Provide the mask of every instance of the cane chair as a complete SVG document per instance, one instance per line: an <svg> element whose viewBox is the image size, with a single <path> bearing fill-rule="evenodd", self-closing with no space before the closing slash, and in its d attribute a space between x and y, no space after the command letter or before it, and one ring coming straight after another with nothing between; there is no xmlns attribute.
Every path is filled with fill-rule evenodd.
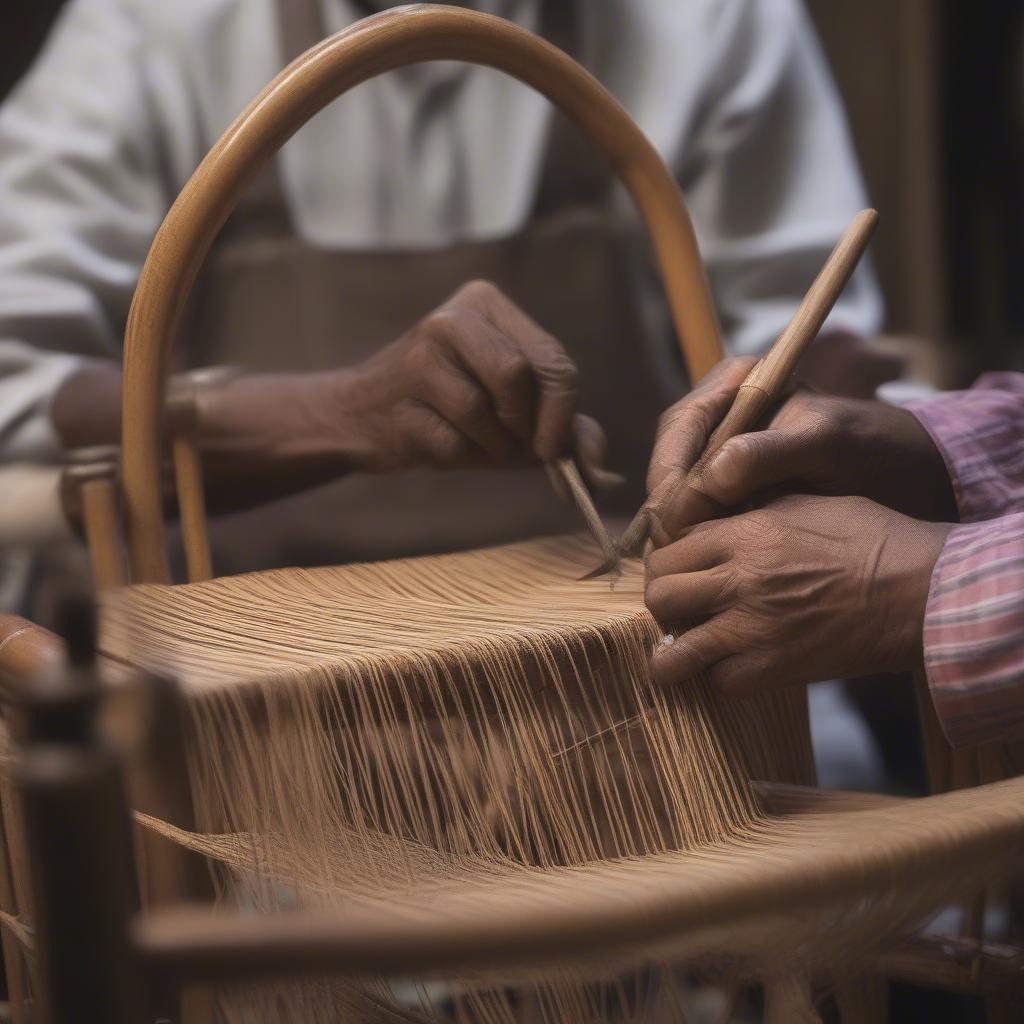
<svg viewBox="0 0 1024 1024"><path fill-rule="evenodd" d="M516 924L523 932L520 942L506 930L498 940L491 921L463 921L461 934L411 932L401 917L391 922L308 913L254 923L252 917L209 913L197 905L138 910L136 849L130 841L132 768L107 735L101 705L117 700L95 670L87 648L68 666L62 639L13 615L0 620L0 670L5 720L13 733L6 755L5 821L15 823L21 846L20 902L23 916L17 916L9 860L0 865L6 966L14 1020L22 1020L33 1001L32 1019L43 1024L120 1023L176 1014L188 985L241 982L272 977L359 974L365 972L431 971L518 956L523 945L550 942L550 921L543 915ZM952 992L984 994L1008 1013L991 1019L1005 1021L1024 994L1024 950L933 935L880 957L874 965L879 975ZM175 774L173 752L180 742L177 689L169 680L149 678L128 687L136 707L164 723L159 734L149 730L143 742L165 776ZM804 813L811 802L837 796L776 784L761 789L778 813ZM869 1000L843 1020L884 1020L882 1004ZM28 949L34 967L30 1003L19 957L7 948ZM892 797L858 796L861 809L901 803ZM193 998L188 1020L212 1019L203 1000ZM124 748L126 724L120 715L120 747ZM24 907L35 907L33 921L26 921Z"/></svg>
<svg viewBox="0 0 1024 1024"><path fill-rule="evenodd" d="M613 167L639 208L655 251L690 378L697 380L722 356L719 334L694 236L676 184L658 155L621 108L591 77L557 49L506 22L464 10L423 5L377 15L325 41L287 67L237 119L197 169L159 229L140 277L129 317L125 343L124 428L119 483L108 472L86 476L94 500L83 504L87 536L103 539L92 553L105 585L114 589L123 577L111 513L114 496L123 502L130 582L164 587L169 583L160 479L160 426L170 349L191 284L219 229L249 182L285 140L329 101L377 73L425 60L463 60L489 65L515 76L544 94L581 128ZM849 849L832 849L810 883L805 872L783 868L752 888L742 871L708 877L673 876L656 909L642 900L630 908L605 900L584 876L568 872L572 906L557 916L535 906L517 913L511 903L485 922L486 885L476 903L435 923L382 912L302 920L322 942L290 940L295 924L286 914L268 921L242 957L237 922L206 914L147 920L136 934L150 963L184 970L199 981L268 962L269 951L315 966L388 973L488 966L552 955L590 955L625 942L641 947L693 934L695 956L707 931L786 911L796 901L811 911L841 897L852 904L892 890L898 877L909 883L922 848L944 855L951 880L978 860L1006 856L1024 841L1024 784L1012 779L988 790L989 812L971 817L972 800L957 794L893 806L869 799L847 806L838 796L768 788L765 799L779 802L778 818L840 803L865 830ZM156 905L197 895L193 872L167 839L189 843L189 793L152 767L143 773L151 817L171 823L146 848L148 900ZM179 503L190 583L175 590L184 598L210 574L199 451L186 431L173 437ZM952 838L933 824L935 810L972 823ZM141 664L162 660L157 645L140 636ZM806 760L785 772L791 782L812 783ZM959 946L947 957L950 985L965 984L956 962ZM432 563L438 573L459 573L459 555ZM931 961L905 954L904 971L928 971ZM1016 967L989 974L1009 986L1016 982ZM850 1011L848 1020L879 1018L861 1006ZM9 929L13 934L30 899L27 892ZM978 948L975 964L1000 952ZM878 829L890 830L886 843L876 842Z"/></svg>

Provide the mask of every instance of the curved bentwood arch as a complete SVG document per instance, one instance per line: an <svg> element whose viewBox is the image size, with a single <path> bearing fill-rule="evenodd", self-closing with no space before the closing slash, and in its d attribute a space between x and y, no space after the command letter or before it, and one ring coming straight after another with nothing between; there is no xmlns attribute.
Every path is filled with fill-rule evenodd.
<svg viewBox="0 0 1024 1024"><path fill-rule="evenodd" d="M693 381L702 377L722 356L720 333L690 219L675 181L655 149L610 93L565 53L531 33L502 19L458 8L416 4L372 16L323 41L290 64L244 110L205 157L172 206L154 238L136 288L126 327L123 417L123 484L133 582L168 582L160 478L160 418L172 341L190 288L220 228L256 174L303 124L335 98L378 74L421 61L456 60L485 65L506 72L540 92L576 124L604 156L632 196L642 216L655 251L684 358Z"/></svg>

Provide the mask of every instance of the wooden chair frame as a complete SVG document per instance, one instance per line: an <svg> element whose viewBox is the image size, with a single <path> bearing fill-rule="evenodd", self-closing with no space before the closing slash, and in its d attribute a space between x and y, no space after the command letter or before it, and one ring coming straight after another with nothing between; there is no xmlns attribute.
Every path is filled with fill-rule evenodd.
<svg viewBox="0 0 1024 1024"><path fill-rule="evenodd" d="M83 519L98 586L104 588L125 583L117 508L120 497L128 539L130 578L136 582L168 582L160 475L161 422L170 349L191 285L221 226L257 172L298 128L333 99L378 73L425 60L463 60L491 66L522 80L549 98L596 145L631 194L650 234L690 377L696 381L722 357L719 330L689 218L675 182L661 158L621 107L592 77L556 48L507 22L461 9L421 6L377 15L327 40L292 63L240 115L198 167L159 229L141 273L129 316L125 340L124 421L120 487L111 471L78 471ZM254 939L249 924L199 914L145 917L133 925L128 903L98 878L93 889L110 896L94 913L107 912L106 936L120 964L140 965L164 985L199 977L209 981L245 976L274 962L287 969L313 971L371 967L380 972L458 965L488 948L486 928L461 936L449 946L428 943L429 955L401 935L359 933L335 919L272 920ZM37 894L68 892L51 821L76 813L68 790L88 776L95 791L79 793L80 806L109 806L118 769L88 748L72 779L42 783L25 768L19 777L30 841L47 876L37 872ZM937 951L933 942L888 964L888 970L950 988L999 994L1018 989L1023 978L1019 952L974 944L972 955L953 940L943 940ZM205 579L210 573L200 461L193 437L181 430L172 443L190 580ZM60 660L60 641L24 623L0 622L0 663L23 678ZM154 904L195 892L179 852L155 854ZM187 795L151 776L154 810L173 819L187 813ZM5 892L0 871L0 898L16 917L32 905L23 868ZM123 992L105 1010L115 1022L136 1000L123 973L109 976L109 990ZM112 843L124 806L111 817L101 817L101 841ZM54 919L40 923L40 935L52 934ZM11 991L25 986L17 967ZM8 848L16 847L8 821ZM4 933L5 958L11 935Z"/></svg>
<svg viewBox="0 0 1024 1024"><path fill-rule="evenodd" d="M137 898L130 883L136 876L130 836L130 813L122 765L96 726L102 684L90 668L60 670L64 649L59 637L10 616L0 622L0 670L6 671L5 717L20 722L9 773L17 801L31 891L23 894L35 908L35 940L42 978L34 983L44 1024L77 1024L94 1019L109 1024L141 1020L145 1012L190 1020L211 1020L209 1004L194 998L189 1009L181 1010L181 996L189 984L225 984L277 977L397 975L513 962L522 945L559 948L564 939L543 919L518 923L521 941L485 919L464 932L433 934L403 922L374 928L369 921L308 912L280 915L254 925L253 918L186 907L160 907L136 912ZM948 936L931 936L877 962L878 975L954 992L983 994L995 1005L1024 996L1024 950L991 943L979 944ZM165 727L159 757L176 745L167 712L173 710L175 688L153 682L147 690L156 694ZM760 785L767 803L782 813L807 799L801 787ZM843 1020L878 1021L879 1004L869 1002ZM894 798L864 797L879 803ZM715 969L698 961L695 969Z"/></svg>

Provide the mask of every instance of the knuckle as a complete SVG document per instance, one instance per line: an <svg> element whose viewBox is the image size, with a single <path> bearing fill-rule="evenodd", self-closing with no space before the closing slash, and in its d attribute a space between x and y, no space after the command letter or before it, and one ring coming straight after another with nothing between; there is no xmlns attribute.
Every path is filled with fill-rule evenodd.
<svg viewBox="0 0 1024 1024"><path fill-rule="evenodd" d="M481 278L468 281L456 292L456 298L464 300L472 304L481 304L486 305L504 297L500 290L493 282Z"/></svg>
<svg viewBox="0 0 1024 1024"><path fill-rule="evenodd" d="M436 358L436 351L430 339L422 336L417 336L409 346L404 353L403 362L406 370L414 379L422 383L431 371Z"/></svg>
<svg viewBox="0 0 1024 1024"><path fill-rule="evenodd" d="M465 457L468 451L468 445L465 439L455 431L445 428L439 428L435 431L432 441L431 447L437 461L441 464L449 464L459 461Z"/></svg>
<svg viewBox="0 0 1024 1024"><path fill-rule="evenodd" d="M651 579L645 590L645 603L649 611L658 619L666 611L672 595L672 586L668 577L663 577Z"/></svg>
<svg viewBox="0 0 1024 1024"><path fill-rule="evenodd" d="M728 449L731 458L745 468L761 459L768 458L774 454L777 447L778 431L768 431L746 434L741 434L728 440L723 447Z"/></svg>
<svg viewBox="0 0 1024 1024"><path fill-rule="evenodd" d="M696 407L692 404L677 403L659 416L656 436L660 439L667 436L690 436L694 433L693 424L697 414Z"/></svg>
<svg viewBox="0 0 1024 1024"><path fill-rule="evenodd" d="M575 388L579 378L579 372L577 366L552 337L551 341L557 350L552 352L544 362L540 370L542 377L548 381L568 390Z"/></svg>
<svg viewBox="0 0 1024 1024"><path fill-rule="evenodd" d="M834 431L837 423L837 411L817 402L805 410L803 418L808 432L813 436L818 437L826 435Z"/></svg>
<svg viewBox="0 0 1024 1024"><path fill-rule="evenodd" d="M453 340L458 333L462 315L458 309L453 307L444 307L433 311L421 319L416 329L416 339L418 347L427 348L439 342L447 343Z"/></svg>
<svg viewBox="0 0 1024 1024"><path fill-rule="evenodd" d="M531 375L531 366L525 357L517 351L503 360L497 372L498 378L506 388L516 388L527 382Z"/></svg>
<svg viewBox="0 0 1024 1024"><path fill-rule="evenodd" d="M769 508L764 508L747 513L734 519L731 527L735 532L738 546L755 548L763 543L765 539L776 534L779 529L779 516L777 512Z"/></svg>
<svg viewBox="0 0 1024 1024"><path fill-rule="evenodd" d="M670 572L674 557L673 544L669 546L655 549L648 556L646 564L646 571L649 588L654 581Z"/></svg>
<svg viewBox="0 0 1024 1024"><path fill-rule="evenodd" d="M485 418L489 410L489 402L480 390L473 388L466 388L459 396L455 404L456 415L464 422L475 423Z"/></svg>

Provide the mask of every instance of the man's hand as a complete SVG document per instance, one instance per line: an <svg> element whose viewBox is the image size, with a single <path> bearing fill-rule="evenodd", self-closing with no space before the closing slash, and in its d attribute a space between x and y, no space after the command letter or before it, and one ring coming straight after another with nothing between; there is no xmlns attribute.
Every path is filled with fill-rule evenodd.
<svg viewBox="0 0 1024 1024"><path fill-rule="evenodd" d="M603 431L593 419L576 414L577 369L561 345L491 284L479 281L468 284L396 342L340 378L337 406L349 432L357 439L360 468L380 472L420 465L443 467L515 465L549 461L575 450L591 473L592 482L600 483L605 441Z"/></svg>
<svg viewBox="0 0 1024 1024"><path fill-rule="evenodd" d="M880 671L907 669L921 656L923 618L932 571L950 526L920 522L860 497L789 496L756 511L697 525L678 541L652 553L648 561L647 606L667 631L680 633L673 642L660 644L652 658L653 677L663 685L681 684L703 671L725 693L742 696L762 689Z"/></svg>
<svg viewBox="0 0 1024 1024"><path fill-rule="evenodd" d="M781 490L828 495L861 495L916 518L952 521L957 515L950 479L941 454L913 414L880 402L838 398L799 389L777 410L765 429L731 438L702 468L696 487L720 506L733 509ZM648 492L653 492L669 475L685 475L698 459L715 427L730 407L738 388L756 360L744 357L723 361L697 388L663 414L648 474Z"/></svg>
<svg viewBox="0 0 1024 1024"><path fill-rule="evenodd" d="M360 365L329 371L240 375L225 383L198 389L187 414L202 451L211 509L242 507L326 482L350 471L386 472L421 466L441 468L526 465L573 452L592 486L608 486L620 478L601 469L605 446L604 432L594 420L576 413L577 370L564 348L492 285L478 281L465 286L402 337ZM60 389L53 404L53 422L68 447L119 441L120 374L116 367L96 365L77 374Z"/></svg>

